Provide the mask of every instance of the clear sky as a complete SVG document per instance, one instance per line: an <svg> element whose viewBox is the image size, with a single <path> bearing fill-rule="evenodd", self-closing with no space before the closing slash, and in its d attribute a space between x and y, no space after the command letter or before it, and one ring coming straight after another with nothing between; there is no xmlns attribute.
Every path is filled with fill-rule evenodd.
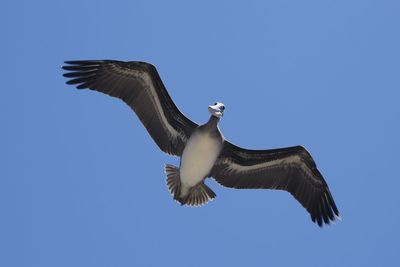
<svg viewBox="0 0 400 267"><path fill-rule="evenodd" d="M0 135L0 266L97 266L399 266L400 177L399 173L400 127L400 2L363 0L313 1L124 1L17 1L5 0L0 11L1 46ZM243 147L265 149L302 144L310 151L329 185L343 218L337 225L321 228L312 223L307 212L286 192L263 190L236 190L224 188L211 179L207 183L217 194L216 200L201 208L184 208L173 201L166 187L163 167L165 163L179 164L178 158L170 157L159 151L135 115L119 100L91 91L79 91L65 84L61 68L63 61L75 59L110 59L147 61L156 65L167 89L178 107L190 118L201 124L208 119L207 105L219 100L227 106L220 127L227 139Z"/></svg>

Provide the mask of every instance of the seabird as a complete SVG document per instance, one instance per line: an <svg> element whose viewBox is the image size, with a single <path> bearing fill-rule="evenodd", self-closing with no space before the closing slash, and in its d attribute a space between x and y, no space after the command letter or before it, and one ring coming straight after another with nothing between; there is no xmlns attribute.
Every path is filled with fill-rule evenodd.
<svg viewBox="0 0 400 267"><path fill-rule="evenodd" d="M225 112L224 104L217 102L207 107L211 115L209 119L204 125L199 125L183 115L173 102L162 82L157 70L152 64L136 61L126 62L111 60L85 60L83 61L66 61L62 68L67 71L63 76L69 79L66 83L74 85L79 89L89 89L101 92L120 99L130 106L136 114L160 149L166 153L180 157L180 167L166 164L165 169L167 177L166 182L172 197L182 205L193 206L200 206L215 198L216 194L204 183L206 178L212 177L220 184L226 187L241 189L270 189L285 190L292 194L310 214L312 220L320 226L335 221L339 213L328 186L311 156L305 148L301 146L264 150L252 150L239 147L226 140L217 125Z"/></svg>

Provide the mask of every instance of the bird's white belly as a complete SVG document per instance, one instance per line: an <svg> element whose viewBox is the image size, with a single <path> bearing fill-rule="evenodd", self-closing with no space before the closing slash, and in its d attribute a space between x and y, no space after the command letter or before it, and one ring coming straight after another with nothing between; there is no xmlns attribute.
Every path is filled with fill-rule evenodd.
<svg viewBox="0 0 400 267"><path fill-rule="evenodd" d="M188 142L184 150L181 158L180 173L180 177L182 185L182 190L181 195L186 195L186 191L204 179L208 175L216 160L219 155L221 149L221 145L218 140L210 137L210 135L206 134L199 133L191 137Z"/></svg>

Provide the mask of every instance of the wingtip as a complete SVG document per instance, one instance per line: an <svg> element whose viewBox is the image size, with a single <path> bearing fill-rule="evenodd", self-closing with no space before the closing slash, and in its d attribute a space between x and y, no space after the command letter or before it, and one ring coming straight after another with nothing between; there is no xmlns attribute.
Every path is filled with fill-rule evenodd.
<svg viewBox="0 0 400 267"><path fill-rule="evenodd" d="M327 220L329 221L325 221L321 218L322 219L312 218L311 218L314 223L318 225L318 227L323 228L325 226L337 225L336 224L337 222L342 221L342 217L337 215L334 215L336 216L332 219Z"/></svg>

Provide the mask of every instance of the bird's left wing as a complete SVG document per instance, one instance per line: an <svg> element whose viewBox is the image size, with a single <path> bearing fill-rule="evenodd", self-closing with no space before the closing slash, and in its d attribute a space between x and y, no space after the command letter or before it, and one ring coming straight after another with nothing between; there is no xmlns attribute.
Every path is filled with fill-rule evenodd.
<svg viewBox="0 0 400 267"><path fill-rule="evenodd" d="M63 66L63 70L69 71L63 75L71 80L66 83L77 85L78 89L88 88L121 99L133 109L153 139L162 151L174 155L181 156L187 140L197 125L181 113L172 100L163 84L155 67L149 63L133 61L131 62L126 62L111 60L90 60L88 61L65 61L67 65Z"/></svg>
<svg viewBox="0 0 400 267"><path fill-rule="evenodd" d="M335 215L338 216L339 212L334 201L327 184L323 178L310 154L301 146L267 150L252 150L241 148L227 141L224 141L224 146L218 159L210 174L218 182L222 185L228 187L242 189L272 189L285 190L291 193L303 206L310 214L313 222L317 222L320 227L324 223L328 224L335 219Z"/></svg>

